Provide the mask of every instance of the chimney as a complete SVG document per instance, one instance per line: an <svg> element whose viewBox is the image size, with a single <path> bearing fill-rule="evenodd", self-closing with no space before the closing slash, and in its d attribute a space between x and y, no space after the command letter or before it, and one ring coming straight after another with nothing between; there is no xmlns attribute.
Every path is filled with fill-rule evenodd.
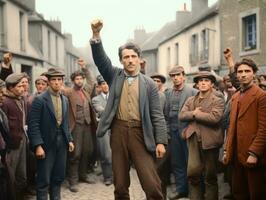
<svg viewBox="0 0 266 200"><path fill-rule="evenodd" d="M59 20L49 20L48 22L58 31L61 33L61 21Z"/></svg>
<svg viewBox="0 0 266 200"><path fill-rule="evenodd" d="M177 27L181 27L191 16L191 12L187 10L186 2L185 4L184 2L184 7L182 11L177 11L176 14L176 25Z"/></svg>
<svg viewBox="0 0 266 200"><path fill-rule="evenodd" d="M134 41L139 45L143 43L147 38L147 34L144 28L138 28L134 30Z"/></svg>
<svg viewBox="0 0 266 200"><path fill-rule="evenodd" d="M208 0L191 0L192 7L191 11L192 9L192 15L194 16L198 15L208 8Z"/></svg>

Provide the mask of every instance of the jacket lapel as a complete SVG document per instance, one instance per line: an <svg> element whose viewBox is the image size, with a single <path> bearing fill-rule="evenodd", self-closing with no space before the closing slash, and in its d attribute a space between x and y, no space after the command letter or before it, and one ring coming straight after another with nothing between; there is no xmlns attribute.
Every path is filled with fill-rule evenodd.
<svg viewBox="0 0 266 200"><path fill-rule="evenodd" d="M52 101L50 93L47 91L44 93L44 98L46 101L46 102L48 109L49 110L51 114L54 118L55 120L55 112Z"/></svg>
<svg viewBox="0 0 266 200"><path fill-rule="evenodd" d="M139 104L141 117L144 112L145 101L147 98L146 99L147 95L147 88L146 81L145 81L143 76L141 73L139 76Z"/></svg>
<svg viewBox="0 0 266 200"><path fill-rule="evenodd" d="M238 117L240 118L246 111L250 105L255 99L254 96L255 98L258 88L256 86L252 86L252 89L251 87L248 91L247 90L245 95L244 93L244 97L242 97L243 99L241 101L241 109L239 111ZM239 98L241 98L240 96Z"/></svg>
<svg viewBox="0 0 266 200"><path fill-rule="evenodd" d="M123 84L124 86L125 77L124 70L121 70L118 75L116 79L114 81L117 83L113 85L115 86L115 97L120 96L122 92Z"/></svg>

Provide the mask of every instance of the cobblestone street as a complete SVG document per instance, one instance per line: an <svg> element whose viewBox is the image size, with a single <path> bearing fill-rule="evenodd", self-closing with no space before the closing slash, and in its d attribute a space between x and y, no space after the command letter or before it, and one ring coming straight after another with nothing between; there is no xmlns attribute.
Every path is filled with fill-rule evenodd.
<svg viewBox="0 0 266 200"><path fill-rule="evenodd" d="M68 184L67 183L63 184L61 193L62 195L62 200L114 200L114 196L113 193L114 189L113 185L109 186L106 186L103 184L101 176L96 176L95 174L96 180L96 184L79 183L78 188L79 186L79 192L75 193L70 192L68 188ZM131 200L145 200L145 195L141 187L135 170L131 168L131 177L130 196ZM219 183L220 189L219 187L220 198L218 199L222 200L224 195L228 190L228 185L223 183L222 182L222 177L220 174L219 179ZM28 196L27 200L34 200L37 198L33 196ZM181 199L179 200L189 200L185 198Z"/></svg>

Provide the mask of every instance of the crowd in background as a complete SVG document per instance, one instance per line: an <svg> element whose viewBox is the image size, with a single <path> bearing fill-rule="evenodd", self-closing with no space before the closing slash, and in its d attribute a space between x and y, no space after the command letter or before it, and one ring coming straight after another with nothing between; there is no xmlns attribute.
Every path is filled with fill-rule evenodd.
<svg viewBox="0 0 266 200"><path fill-rule="evenodd" d="M95 183L92 172L97 162L101 166L104 184L108 186L115 183L115 199L129 199L128 189L130 181L126 173L132 161L139 174L147 199L177 199L185 197L192 199L204 199L213 200L218 199L218 189L217 174L220 165L231 188L230 194L226 194L224 198L241 200L248 199L256 200L265 199L266 169L266 107L266 75L256 75L258 68L253 60L245 58L235 64L231 49L227 49L223 52L229 68L229 74L221 78L209 68L202 68L194 77L194 89L187 84L185 69L181 66L174 67L168 73L173 86L165 87L166 77L157 73L150 76L129 73L131 61L125 55L129 54L137 63L138 71L145 75L145 60L141 60L137 47L133 44L128 44L119 50L120 60L124 67L123 79L118 83L121 72L112 68L107 56L103 52L99 35L102 25L98 22L92 25L93 35L91 42L94 59L102 75L97 76L97 82L93 81L90 71L82 59L78 62L80 69L71 74L72 88L63 85L65 73L60 68L52 68L42 74L35 80L36 93L32 94L29 88L30 78L26 73L12 72L12 54L5 53L1 62L0 83L0 150L1 154L0 171L0 199L25 199L25 193L37 193L37 199L47 199L49 194L51 199L60 199L60 189L66 173L69 191L78 192L78 182ZM161 128L163 135L153 135L146 138L150 123L154 126L153 116L142 116L141 109L156 113L157 127ZM167 194L167 187L170 183L170 176L174 177L175 190ZM124 142L135 134L142 139L132 139L132 141L145 141L141 144ZM143 91L137 91L138 79L148 85ZM136 103L145 90L149 99ZM153 100L159 100L159 105L154 105L150 95L155 95ZM117 113L111 110L117 104ZM118 176L125 170L125 177ZM130 133L125 139L124 133ZM157 154L150 157L152 151ZM116 94L119 87L121 94ZM130 95L131 91L138 96ZM123 155L121 151L129 151ZM119 95L120 101L115 100ZM152 171L147 173L146 168ZM113 79L112 74L118 78ZM155 187L150 187L151 182Z"/></svg>

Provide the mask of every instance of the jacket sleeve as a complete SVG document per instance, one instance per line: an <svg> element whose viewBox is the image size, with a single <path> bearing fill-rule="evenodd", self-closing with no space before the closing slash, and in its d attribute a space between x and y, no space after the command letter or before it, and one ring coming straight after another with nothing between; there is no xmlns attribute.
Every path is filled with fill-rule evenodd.
<svg viewBox="0 0 266 200"><path fill-rule="evenodd" d="M212 106L211 111L207 112L200 111L195 114L195 120L199 122L208 124L213 125L214 125L221 121L224 111L224 100L218 97L217 98L214 102L215 102Z"/></svg>
<svg viewBox="0 0 266 200"><path fill-rule="evenodd" d="M67 122L66 129L66 134L68 142L72 142L73 140L73 138L70 132L69 121L69 113L68 115L69 111L69 102L67 98L65 96L64 99L66 103L67 106L66 107L67 111L65 112L67 113L65 117L64 115L65 119L66 124Z"/></svg>
<svg viewBox="0 0 266 200"><path fill-rule="evenodd" d="M42 110L43 106L42 101L41 102L40 98L36 97L33 101L29 117L28 132L29 141L32 149L34 150L36 146L41 145L44 143L43 139L42 139L40 127Z"/></svg>
<svg viewBox="0 0 266 200"><path fill-rule="evenodd" d="M94 62L98 68L98 69L100 73L108 84L109 85L111 85L115 72L115 67L113 67L110 59L109 58L106 54L103 47L102 42L98 42L100 43L91 43L92 54L94 61Z"/></svg>
<svg viewBox="0 0 266 200"><path fill-rule="evenodd" d="M7 77L8 76L13 73L13 69L11 64L9 68L5 68L1 66L3 65L1 64L0 79L2 79L4 82Z"/></svg>
<svg viewBox="0 0 266 200"><path fill-rule="evenodd" d="M190 109L190 106L193 101L194 97L189 97L186 101L182 108L180 113L179 114L179 120L185 122L189 122L194 121L193 112L194 111Z"/></svg>
<svg viewBox="0 0 266 200"><path fill-rule="evenodd" d="M150 95L149 99L150 103L150 114L152 122L154 129L154 135L156 144L163 144L167 145L168 141L166 124L165 121L160 103L158 90L154 83L152 82L148 85L150 85Z"/></svg>
<svg viewBox="0 0 266 200"><path fill-rule="evenodd" d="M257 131L256 136L253 141L250 147L249 146L249 151L253 153L260 158L261 156L265 156L266 148L266 108L266 94L264 91L262 97L261 95L258 101L258 114L257 112L258 118L258 127Z"/></svg>
<svg viewBox="0 0 266 200"><path fill-rule="evenodd" d="M99 117L99 119L101 115L105 109L103 105L102 107L102 105L98 97L99 96L97 96L93 98L92 101L92 105L96 113L97 113Z"/></svg>
<svg viewBox="0 0 266 200"><path fill-rule="evenodd" d="M88 68L89 67L84 67L86 68L82 68L82 71L85 75L86 80L86 84L85 84L84 88L89 94L90 96L93 92L95 83L94 82L92 77L91 72Z"/></svg>

